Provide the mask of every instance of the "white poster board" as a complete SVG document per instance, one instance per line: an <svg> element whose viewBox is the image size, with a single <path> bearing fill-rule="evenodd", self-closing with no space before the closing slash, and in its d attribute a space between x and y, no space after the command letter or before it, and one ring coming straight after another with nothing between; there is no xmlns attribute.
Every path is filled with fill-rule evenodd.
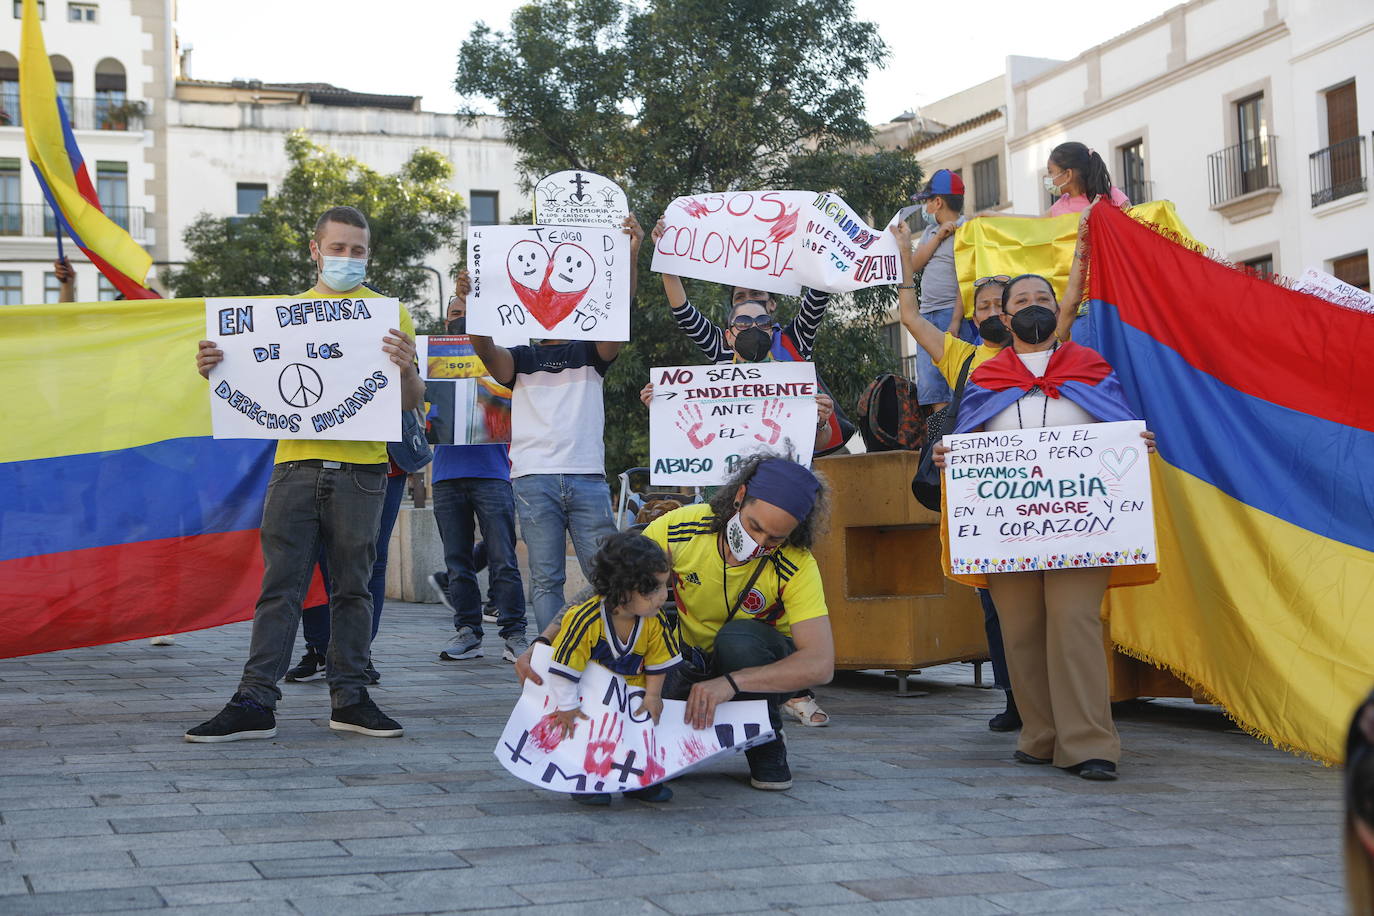
<svg viewBox="0 0 1374 916"><path fill-rule="evenodd" d="M1154 518L1147 449L1140 433L1146 428L1143 420L1070 426L948 435L942 441L950 447L943 481L946 492L951 573L958 575L1156 563Z"/></svg>
<svg viewBox="0 0 1374 916"><path fill-rule="evenodd" d="M595 173L577 170L555 172L543 178L536 184L534 196L534 223L547 226L620 228L629 211L627 199L622 188L610 179Z"/></svg>
<svg viewBox="0 0 1374 916"><path fill-rule="evenodd" d="M658 726L646 714L636 713L644 689L629 687L623 679L595 663L589 663L580 682L581 709L589 718L578 723L572 736L565 738L552 726L551 715L556 706L547 686L552 648L538 643L533 647L532 666L546 682L543 686L526 681L520 697L493 752L507 770L524 781L554 791L574 793L618 792L641 789L673 778L713 760L774 739L764 700L733 701L717 705L712 728L694 730L684 722L685 701L665 700Z"/></svg>
<svg viewBox="0 0 1374 916"><path fill-rule="evenodd" d="M718 485L724 483L743 460L760 451L788 456L804 466L810 466L816 434L818 390L813 362L770 362L769 363L653 368L650 377L655 387L650 409L651 483L661 485Z"/></svg>
<svg viewBox="0 0 1374 916"><path fill-rule="evenodd" d="M1295 282L1293 288L1298 291L1314 295L1350 309L1374 314L1374 295L1325 272L1309 267Z"/></svg>
<svg viewBox="0 0 1374 916"><path fill-rule="evenodd" d="M629 238L622 229L534 226L470 226L467 253L472 289L467 306L468 333L489 336L502 345L526 343L530 338L627 342L629 338L630 277Z"/></svg>
<svg viewBox="0 0 1374 916"><path fill-rule="evenodd" d="M675 198L663 215L666 229L655 246L652 267L656 272L796 296L802 287L793 262L796 256L798 221L801 209L817 196L811 191L782 190L710 194Z"/></svg>
<svg viewBox="0 0 1374 916"><path fill-rule="evenodd" d="M836 293L901 282L898 243L889 230L869 227L837 194L790 190L697 195L675 199L664 213L665 232L655 245L652 267L656 272L789 295L798 295L802 286ZM911 206L895 214L889 225L907 217L917 208Z"/></svg>
<svg viewBox="0 0 1374 916"><path fill-rule="evenodd" d="M839 293L877 285L888 285L901 283L901 262L898 241L889 229L870 227L839 195L824 193L815 196L803 210L803 230L800 241L801 253L797 260L798 278L803 285L815 289ZM911 206L895 215L888 225L892 225L915 210Z"/></svg>
<svg viewBox="0 0 1374 916"><path fill-rule="evenodd" d="M335 298L211 298L206 300L206 339L214 341L224 353L223 361L212 370L209 379L212 427L214 438L315 439L398 442L401 432L399 369L382 349L384 336L399 323L400 305L395 298Z"/></svg>

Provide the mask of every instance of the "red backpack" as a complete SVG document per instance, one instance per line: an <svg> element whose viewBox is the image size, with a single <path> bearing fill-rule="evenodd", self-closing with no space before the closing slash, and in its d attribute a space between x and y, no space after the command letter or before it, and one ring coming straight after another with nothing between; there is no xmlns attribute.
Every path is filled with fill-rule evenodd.
<svg viewBox="0 0 1374 916"><path fill-rule="evenodd" d="M858 427L868 451L907 450L918 451L924 447L926 436L924 416L928 412L919 405L916 383L910 379L892 374L884 374L875 379L865 390L858 401Z"/></svg>

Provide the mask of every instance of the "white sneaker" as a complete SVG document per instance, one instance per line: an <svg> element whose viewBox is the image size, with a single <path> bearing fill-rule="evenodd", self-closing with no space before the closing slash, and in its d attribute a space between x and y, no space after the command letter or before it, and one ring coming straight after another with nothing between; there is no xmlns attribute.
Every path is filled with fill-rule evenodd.
<svg viewBox="0 0 1374 916"><path fill-rule="evenodd" d="M176 644L173 635L163 635L161 636L156 636L149 639L149 644L155 646L171 646Z"/></svg>

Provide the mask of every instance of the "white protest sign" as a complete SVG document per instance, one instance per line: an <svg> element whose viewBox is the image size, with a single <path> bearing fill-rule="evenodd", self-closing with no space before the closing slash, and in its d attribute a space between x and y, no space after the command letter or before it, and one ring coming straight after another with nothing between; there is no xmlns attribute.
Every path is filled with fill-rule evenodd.
<svg viewBox="0 0 1374 916"><path fill-rule="evenodd" d="M1146 428L1143 420L950 435L942 440L950 449L944 475L951 570L955 575L1149 564L1156 562L1155 530L1147 450L1140 434Z"/></svg>
<svg viewBox="0 0 1374 916"><path fill-rule="evenodd" d="M629 238L622 229L535 226L476 226L469 228L467 255L472 288L467 307L467 328L469 333L490 336L499 344L523 343L532 338L605 341L629 340L630 275Z"/></svg>
<svg viewBox="0 0 1374 916"><path fill-rule="evenodd" d="M587 171L570 170L557 172L543 178L535 185L534 202L534 223L549 226L573 226L619 228L629 211L626 195L622 188L609 178Z"/></svg>
<svg viewBox="0 0 1374 916"><path fill-rule="evenodd" d="M1311 294L1348 308L1359 311L1374 313L1374 295L1325 272L1309 267L1295 282L1293 288L1297 291Z"/></svg>
<svg viewBox="0 0 1374 916"><path fill-rule="evenodd" d="M212 298L206 300L206 336L224 352L223 361L210 372L211 427L215 438L318 439L398 442L401 432L399 369L382 349L382 340L399 321L399 302L394 298Z"/></svg>
<svg viewBox="0 0 1374 916"><path fill-rule="evenodd" d="M798 279L805 286L834 293L847 292L871 286L901 283L899 244L889 229L869 227L837 194L817 194L802 210L804 227L800 241L801 250L796 262ZM892 225L913 211L914 207L898 212L887 225Z"/></svg>
<svg viewBox="0 0 1374 916"><path fill-rule="evenodd" d="M656 272L796 296L802 287L793 263L796 257L798 221L801 209L817 196L813 192L788 190L712 194L675 198L663 215L666 229L655 246L652 267Z"/></svg>
<svg viewBox="0 0 1374 916"><path fill-rule="evenodd" d="M579 721L572 736L564 738L551 717L556 705L547 685L552 648L538 643L533 647L532 666L547 683L541 686L528 679L493 753L514 776L541 788L570 793L618 792L645 788L680 775L710 761L774 739L764 700L732 701L716 706L712 728L695 730L684 722L685 701L665 700L659 724L655 726L647 713L637 713L644 688L629 687L623 679L593 662L584 670L580 684L581 711L590 718Z"/></svg>
<svg viewBox="0 0 1374 916"><path fill-rule="evenodd" d="M651 483L662 485L716 485L724 483L743 460L760 451L788 456L809 467L816 435L818 386L813 362L770 362L766 363L658 368L650 369L654 392L650 408Z"/></svg>

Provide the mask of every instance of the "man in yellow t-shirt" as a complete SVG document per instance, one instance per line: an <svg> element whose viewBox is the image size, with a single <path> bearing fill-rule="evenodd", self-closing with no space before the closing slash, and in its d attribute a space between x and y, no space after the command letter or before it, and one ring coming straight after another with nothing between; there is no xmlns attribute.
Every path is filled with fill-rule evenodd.
<svg viewBox="0 0 1374 916"><path fill-rule="evenodd" d="M368 585L375 559L375 543L385 495L388 458L386 443L324 440L281 440L265 500L261 536L265 570L262 590L254 615L249 657L236 694L216 717L185 732L187 742L210 743L276 736L274 708L282 693L276 683L288 667L307 587L323 546L329 569L332 626L328 671L331 699L330 728L378 737L401 736L401 725L380 711L366 689L373 604ZM306 295L372 297L379 295L362 285L370 249L370 232L365 216L354 207L333 207L320 216L309 248L320 279ZM413 409L422 403L424 386L416 364L413 323L402 306L397 324L382 341L382 348L400 369L402 409ZM200 341L197 368L206 377L224 356L213 341Z"/></svg>
<svg viewBox="0 0 1374 916"><path fill-rule="evenodd" d="M710 727L717 704L737 698L766 699L775 740L746 751L753 787L766 791L792 787L778 706L801 689L827 684L833 675L834 645L819 570L810 548L827 509L825 488L810 470L783 458L759 456L744 462L731 480L719 488L711 502L672 510L651 523L643 532L669 555L678 613L681 649L685 663L669 673L663 696L687 701L685 719L694 728ZM534 677L527 652L515 663L519 677ZM561 614L536 641L550 641L562 628Z"/></svg>

